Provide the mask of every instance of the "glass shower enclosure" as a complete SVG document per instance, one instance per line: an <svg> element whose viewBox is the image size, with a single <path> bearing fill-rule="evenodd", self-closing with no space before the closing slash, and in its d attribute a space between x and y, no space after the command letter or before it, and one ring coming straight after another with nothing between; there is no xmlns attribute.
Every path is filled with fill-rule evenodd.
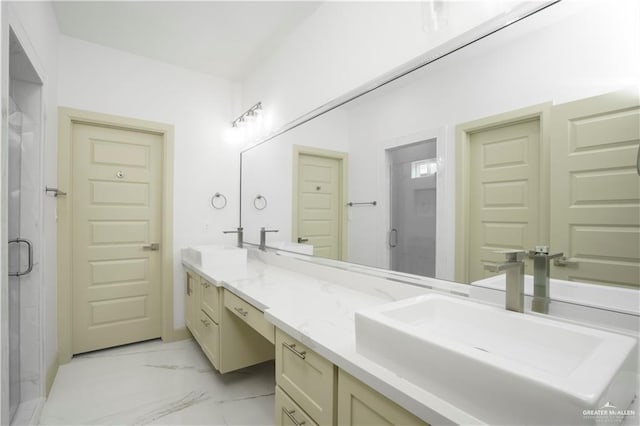
<svg viewBox="0 0 640 426"><path fill-rule="evenodd" d="M390 183L391 221L388 241L391 257L391 270L431 277L435 277L436 261L436 182L437 170L436 139L432 139L398 147L387 151L390 165Z"/></svg>
<svg viewBox="0 0 640 426"><path fill-rule="evenodd" d="M8 337L2 344L8 343L8 371L3 371L8 377L9 420L13 423L26 423L31 419L36 403L43 395L42 365L41 288L42 281L40 259L42 200L43 196L42 185L41 133L42 115L42 83L15 34L10 31L9 90L7 126L7 238L4 242L7 255L8 277Z"/></svg>

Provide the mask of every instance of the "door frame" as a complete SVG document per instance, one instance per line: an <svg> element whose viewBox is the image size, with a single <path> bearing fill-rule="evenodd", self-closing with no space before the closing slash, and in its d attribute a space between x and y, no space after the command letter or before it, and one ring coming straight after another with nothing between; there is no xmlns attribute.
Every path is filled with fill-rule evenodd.
<svg viewBox="0 0 640 426"><path fill-rule="evenodd" d="M540 163L540 189L538 211L540 219L540 226L537 237L541 241L549 241L550 209L549 197L550 189L549 184L550 136L550 113L553 102L547 102L463 123L456 126L456 143L455 168L456 172L455 239L455 282L468 283L469 277L468 267L469 257L469 247L468 242L469 230L470 162L470 146L472 133L496 127L500 127L532 119L538 119L540 127L540 149L539 153Z"/></svg>
<svg viewBox="0 0 640 426"><path fill-rule="evenodd" d="M293 145L292 166L293 164L292 177L292 231L291 236L293 240L298 234L298 183L299 175L298 171L300 155L308 155L333 159L339 161L340 167L340 183L339 228L340 235L339 252L339 260L344 261L347 256L348 244L348 222L347 218L348 182L348 154L343 152L322 149L318 148L299 145Z"/></svg>
<svg viewBox="0 0 640 426"><path fill-rule="evenodd" d="M186 337L186 333L173 329L174 304L173 299L173 157L174 129L173 125L87 111L63 107L58 107L59 120L58 137L58 188L68 194L63 197L57 197L57 241L58 347L58 363L64 364L70 361L72 356L72 290L73 286L72 275L73 258L72 253L72 208L73 194L70 190L72 186L72 128L74 124L86 124L118 128L126 130L147 132L159 135L162 139L162 224L161 293L161 337L163 341L173 341Z"/></svg>

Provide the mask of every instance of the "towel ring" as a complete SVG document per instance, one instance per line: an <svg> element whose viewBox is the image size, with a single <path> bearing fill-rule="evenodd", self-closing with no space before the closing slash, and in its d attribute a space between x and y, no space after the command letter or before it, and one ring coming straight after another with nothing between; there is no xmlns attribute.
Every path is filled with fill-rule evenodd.
<svg viewBox="0 0 640 426"><path fill-rule="evenodd" d="M267 206L267 200L264 196L260 195L257 195L254 199L253 203L254 207L258 210L264 210Z"/></svg>
<svg viewBox="0 0 640 426"><path fill-rule="evenodd" d="M218 209L222 209L226 207L227 203L227 198L222 194L218 192L216 192L212 197L210 202L213 208ZM216 201L216 200L222 200L217 202Z"/></svg>

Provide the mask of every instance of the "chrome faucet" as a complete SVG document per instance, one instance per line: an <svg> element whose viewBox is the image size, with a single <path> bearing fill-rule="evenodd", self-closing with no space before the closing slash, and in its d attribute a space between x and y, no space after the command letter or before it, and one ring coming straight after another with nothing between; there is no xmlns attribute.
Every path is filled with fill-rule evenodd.
<svg viewBox="0 0 640 426"><path fill-rule="evenodd" d="M523 251L504 251L506 261L502 263L485 263L484 268L493 272L497 272L506 271L506 290L505 305L507 310L524 313L524 267L525 269L524 259L527 253Z"/></svg>
<svg viewBox="0 0 640 426"><path fill-rule="evenodd" d="M233 231L223 231L224 234L236 233L237 235L237 247L242 248L243 246L243 229L242 227L238 227L237 230Z"/></svg>
<svg viewBox="0 0 640 426"><path fill-rule="evenodd" d="M536 246L534 250L529 251L528 256L533 259L534 269L534 292L531 309L535 312L548 314L549 300L549 284L550 260L556 258L563 256L563 253L549 254L549 250L548 246Z"/></svg>
<svg viewBox="0 0 640 426"><path fill-rule="evenodd" d="M278 230L266 230L265 227L261 227L260 232L260 242L259 249L263 251L267 250L266 249L266 233L269 232L278 232Z"/></svg>

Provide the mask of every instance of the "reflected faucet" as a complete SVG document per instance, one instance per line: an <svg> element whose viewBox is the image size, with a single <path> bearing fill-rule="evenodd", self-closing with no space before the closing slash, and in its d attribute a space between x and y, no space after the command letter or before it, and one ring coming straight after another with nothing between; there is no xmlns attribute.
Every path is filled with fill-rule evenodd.
<svg viewBox="0 0 640 426"><path fill-rule="evenodd" d="M548 246L536 246L535 250L529 251L528 256L533 259L534 267L534 294L532 302L532 311L540 313L548 313L549 301L549 284L550 260L556 258L560 257L564 254L562 253L549 254L549 250Z"/></svg>
<svg viewBox="0 0 640 426"><path fill-rule="evenodd" d="M492 263L485 263L484 268L489 271L496 272L506 271L506 290L505 305L507 310L524 313L524 267L525 269L524 259L527 253L523 251L506 251L508 252L501 252L505 254L505 262L496 264Z"/></svg>
<svg viewBox="0 0 640 426"><path fill-rule="evenodd" d="M266 233L269 232L278 232L278 230L266 230L265 227L261 227L260 232L260 242L259 249L263 251L267 250L266 249Z"/></svg>
<svg viewBox="0 0 640 426"><path fill-rule="evenodd" d="M242 248L243 246L243 229L242 227L238 227L237 230L233 231L223 231L224 234L236 233L237 235L237 246L238 248Z"/></svg>

